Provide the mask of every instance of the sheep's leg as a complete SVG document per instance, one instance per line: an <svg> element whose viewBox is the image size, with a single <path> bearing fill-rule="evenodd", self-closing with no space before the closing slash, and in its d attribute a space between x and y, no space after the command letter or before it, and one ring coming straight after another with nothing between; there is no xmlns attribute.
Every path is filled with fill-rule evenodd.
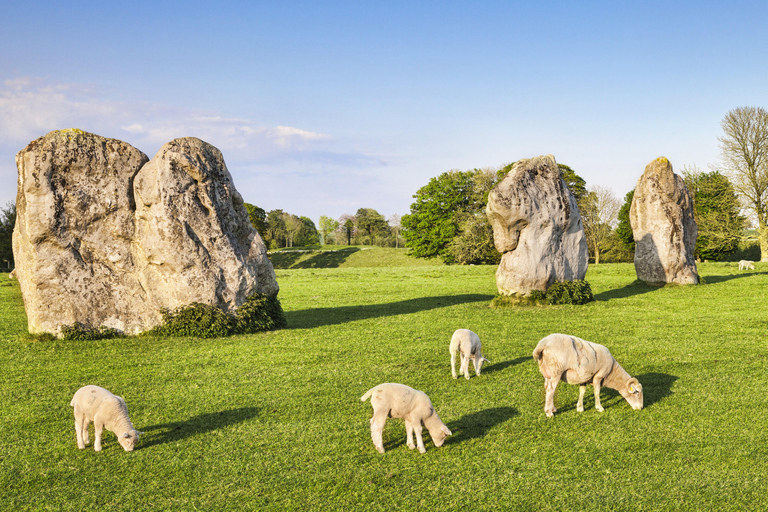
<svg viewBox="0 0 768 512"><path fill-rule="evenodd" d="M557 377L552 377L545 379L545 389L546 393L545 408L545 413L548 417L552 417L556 411L554 404L554 398L555 392L560 380L559 374Z"/></svg>
<svg viewBox="0 0 768 512"><path fill-rule="evenodd" d="M469 357L463 354L462 353L461 369L461 373L465 376L466 380L470 378L469 371Z"/></svg>
<svg viewBox="0 0 768 512"><path fill-rule="evenodd" d="M456 352L451 352L451 368L452 376L455 380L457 377L455 366L456 362Z"/></svg>
<svg viewBox="0 0 768 512"><path fill-rule="evenodd" d="M416 437L417 446L420 453L425 453L426 449L423 442L422 433L422 425L420 420L412 424L413 429Z"/></svg>
<svg viewBox="0 0 768 512"><path fill-rule="evenodd" d="M585 394L586 388L586 384L582 384L581 386L580 384L579 394L579 398L577 404L577 411L580 412L584 412L583 399Z"/></svg>
<svg viewBox="0 0 768 512"><path fill-rule="evenodd" d="M595 406L596 410L600 412L604 412L604 409L601 404L600 399L601 380L597 378L593 379L593 384L595 399Z"/></svg>
<svg viewBox="0 0 768 512"><path fill-rule="evenodd" d="M414 433L414 429L413 425L410 421L406 419L405 422L407 437L407 446L412 450L416 448L416 446L413 441L412 437Z"/></svg>
<svg viewBox="0 0 768 512"><path fill-rule="evenodd" d="M75 406L75 412L74 410L75 420L76 437L78 448L83 450L88 441L87 438L87 422L85 425L85 437L83 434L83 427L86 420L85 416L80 409L79 406Z"/></svg>
<svg viewBox="0 0 768 512"><path fill-rule="evenodd" d="M475 375L478 376L480 375L480 370L482 362L482 358L475 357L473 360L473 363L475 371Z"/></svg>
<svg viewBox="0 0 768 512"><path fill-rule="evenodd" d="M379 453L384 453L385 451L383 447L383 428L387 418L387 413L381 414L377 414L378 411L375 411L373 416L370 421L372 442Z"/></svg>
<svg viewBox="0 0 768 512"><path fill-rule="evenodd" d="M94 443L94 448L96 452L101 451L102 447L101 442L101 438L103 430L104 424L101 420L97 415L94 419L93 423L94 423L95 430Z"/></svg>

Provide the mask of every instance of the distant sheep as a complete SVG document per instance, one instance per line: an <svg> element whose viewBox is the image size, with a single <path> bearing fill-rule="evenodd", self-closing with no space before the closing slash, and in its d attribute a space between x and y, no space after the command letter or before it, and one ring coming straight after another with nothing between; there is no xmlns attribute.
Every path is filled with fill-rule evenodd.
<svg viewBox="0 0 768 512"><path fill-rule="evenodd" d="M552 334L539 341L533 353L534 359L538 362L540 371L544 377L546 394L545 413L548 417L552 417L556 411L554 404L554 394L560 380L570 384L579 384L580 388L577 411L584 412L583 399L587 384L593 384L595 399L595 408L602 413L604 410L600 402L600 385L618 390L635 411L643 408L643 389L638 380L630 376L615 360L608 349L604 346L564 334Z"/></svg>
<svg viewBox="0 0 768 512"><path fill-rule="evenodd" d="M407 433L407 445L411 450L416 447L411 439L414 433L420 453L426 453L422 437L422 423L427 428L436 447L442 446L446 437L452 434L439 417L427 395L423 392L401 384L393 383L385 383L374 387L365 393L360 400L365 402L370 396L373 409L373 416L370 421L371 435L373 443L379 453L385 453L382 438L383 427L388 417L404 419Z"/></svg>
<svg viewBox="0 0 768 512"><path fill-rule="evenodd" d="M739 270L744 270L749 269L754 270L755 268L752 261L746 260L742 260L740 261L739 262Z"/></svg>
<svg viewBox="0 0 768 512"><path fill-rule="evenodd" d="M14 268L9 274L9 279L16 279L16 269Z"/></svg>
<svg viewBox="0 0 768 512"><path fill-rule="evenodd" d="M78 448L83 450L89 442L89 425L92 420L95 429L94 444L95 451L101 451L101 435L104 428L116 434L118 441L125 451L132 451L141 433L134 428L129 418L126 404L123 398L115 395L103 388L93 385L87 385L77 391L69 404L74 408L75 424Z"/></svg>
<svg viewBox="0 0 768 512"><path fill-rule="evenodd" d="M481 342L477 334L467 329L458 329L453 333L449 347L451 358L451 370L453 378L457 378L455 366L457 352L460 356L460 366L459 373L469 380L469 361L472 359L476 376L480 375L483 362L491 362L482 355Z"/></svg>

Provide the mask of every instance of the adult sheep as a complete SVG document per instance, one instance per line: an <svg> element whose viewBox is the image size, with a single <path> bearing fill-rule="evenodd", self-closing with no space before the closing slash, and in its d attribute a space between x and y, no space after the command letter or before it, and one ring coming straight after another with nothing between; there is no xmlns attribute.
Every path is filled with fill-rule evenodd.
<svg viewBox="0 0 768 512"><path fill-rule="evenodd" d="M600 413L604 411L600 401L600 390L603 385L617 390L636 411L643 408L643 389L638 380L630 376L613 357L608 349L602 345L564 334L552 334L540 340L533 352L533 357L538 363L540 371L544 377L546 394L545 412L548 417L552 417L556 411L554 404L554 394L560 380L570 384L578 384L580 388L577 411L584 412L583 399L588 384L594 385L595 407Z"/></svg>

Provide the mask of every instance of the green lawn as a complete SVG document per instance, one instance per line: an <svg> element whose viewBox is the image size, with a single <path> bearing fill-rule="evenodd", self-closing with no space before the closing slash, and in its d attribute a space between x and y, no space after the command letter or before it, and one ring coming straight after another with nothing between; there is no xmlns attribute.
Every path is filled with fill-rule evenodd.
<svg viewBox="0 0 768 512"><path fill-rule="evenodd" d="M587 305L496 309L487 307L496 292L493 266L410 266L277 269L277 275L289 327L282 331L212 340L141 338L80 342L34 342L25 336L26 321L17 284L0 273L0 371L4 382L0 391L0 509L7 510L575 510L603 511L700 510L764 510L768 489L768 396L766 388L768 266L758 263L756 271L738 272L736 263L705 263L698 267L707 285L655 288L637 284L632 264L592 265L587 276L597 300ZM622 366L643 383L646 409L634 412L617 392L603 389L604 413L596 413L590 387L582 414L574 410L579 388L560 384L555 418L545 418L543 380L530 354L541 336L560 331L607 345ZM454 435L436 449L425 431L426 455L407 449L403 422L389 419L384 431L385 455L376 453L369 435L370 403L358 401L365 391L381 382L399 382L425 391ZM105 435L103 452L77 449L70 398L84 384L99 384L126 398L134 425L145 432L135 452L125 453L110 432ZM453 330L463 327L477 331L491 364L470 381L450 378L448 345Z"/></svg>

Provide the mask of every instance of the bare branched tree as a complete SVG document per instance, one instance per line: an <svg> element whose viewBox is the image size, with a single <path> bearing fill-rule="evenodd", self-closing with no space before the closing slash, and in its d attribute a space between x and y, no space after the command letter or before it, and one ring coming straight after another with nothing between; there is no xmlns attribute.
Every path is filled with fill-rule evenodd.
<svg viewBox="0 0 768 512"><path fill-rule="evenodd" d="M730 180L736 192L741 199L743 204L757 218L762 261L768 261L768 111L760 107L739 107L728 112L721 123L725 135L718 138L721 150L722 171Z"/></svg>
<svg viewBox="0 0 768 512"><path fill-rule="evenodd" d="M387 220L392 232L394 235L396 244L396 248L399 248L399 240L401 228L401 215L397 214L392 214Z"/></svg>
<svg viewBox="0 0 768 512"><path fill-rule="evenodd" d="M600 245L609 239L612 231L618 223L618 214L622 204L610 188L599 186L587 188L587 193L579 203L579 208L589 249L594 253L595 264L599 264L600 258Z"/></svg>

